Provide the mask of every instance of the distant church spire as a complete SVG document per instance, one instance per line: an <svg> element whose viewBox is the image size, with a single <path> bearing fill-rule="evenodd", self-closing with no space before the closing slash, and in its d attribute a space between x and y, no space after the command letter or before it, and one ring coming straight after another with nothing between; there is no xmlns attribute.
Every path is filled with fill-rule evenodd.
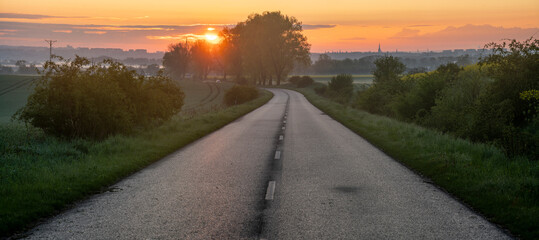
<svg viewBox="0 0 539 240"><path fill-rule="evenodd" d="M380 45L380 42L379 44L378 53L382 53Z"/></svg>

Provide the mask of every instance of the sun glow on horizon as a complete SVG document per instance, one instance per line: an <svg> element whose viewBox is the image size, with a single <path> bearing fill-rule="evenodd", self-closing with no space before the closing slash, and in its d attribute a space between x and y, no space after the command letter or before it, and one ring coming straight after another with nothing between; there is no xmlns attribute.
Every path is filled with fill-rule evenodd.
<svg viewBox="0 0 539 240"><path fill-rule="evenodd" d="M211 43L215 44L219 42L219 37L217 35L213 34L206 34L205 37L206 40Z"/></svg>

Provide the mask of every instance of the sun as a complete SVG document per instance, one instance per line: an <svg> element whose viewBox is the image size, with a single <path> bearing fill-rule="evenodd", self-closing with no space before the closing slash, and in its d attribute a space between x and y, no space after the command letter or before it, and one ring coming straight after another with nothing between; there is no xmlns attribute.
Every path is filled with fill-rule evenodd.
<svg viewBox="0 0 539 240"><path fill-rule="evenodd" d="M206 40L212 43L216 43L218 42L218 38L219 38L217 35L213 34L206 34L205 36Z"/></svg>

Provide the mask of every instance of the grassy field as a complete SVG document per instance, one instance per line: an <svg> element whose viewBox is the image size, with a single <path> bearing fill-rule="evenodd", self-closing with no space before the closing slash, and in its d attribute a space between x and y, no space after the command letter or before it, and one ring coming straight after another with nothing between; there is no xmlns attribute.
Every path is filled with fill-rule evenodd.
<svg viewBox="0 0 539 240"><path fill-rule="evenodd" d="M539 239L539 162L523 158L516 158L510 159L500 150L491 145L476 143L454 137L411 124L402 122L385 117L374 115L333 102L314 93L313 87L303 89L296 89L305 95L310 102L333 118L357 133L382 150L418 173L430 179L436 184L484 215L491 221L507 228L515 235L524 239Z"/></svg>
<svg viewBox="0 0 539 240"><path fill-rule="evenodd" d="M31 81L35 79L39 76L14 75L0 75L0 123L5 123L10 121L11 117L17 110L25 105L27 101L27 98L30 94L32 90Z"/></svg>
<svg viewBox="0 0 539 240"><path fill-rule="evenodd" d="M0 238L29 227L39 219L50 216L64 209L71 203L98 192L107 191L107 186L129 175L162 158L168 154L218 129L262 105L271 98L271 93L264 91L260 97L248 103L227 108L222 108L193 115L180 114L164 124L156 128L135 133L128 136L114 136L102 141L79 140L67 141L45 135L41 130L14 123L0 123ZM202 90L206 87L204 83L190 83L184 86L188 104L200 103L208 94ZM189 89L196 86L201 88L196 91ZM209 102L218 103L215 99Z"/></svg>
<svg viewBox="0 0 539 240"><path fill-rule="evenodd" d="M206 112L214 110L223 107L222 102L223 104L224 93L235 84L228 82L215 83L217 82L208 80L203 82L190 80L182 80L178 81L182 89L189 89L189 92L186 92L185 100L185 104L182 108L182 114L187 114L191 115L196 114L202 112Z"/></svg>

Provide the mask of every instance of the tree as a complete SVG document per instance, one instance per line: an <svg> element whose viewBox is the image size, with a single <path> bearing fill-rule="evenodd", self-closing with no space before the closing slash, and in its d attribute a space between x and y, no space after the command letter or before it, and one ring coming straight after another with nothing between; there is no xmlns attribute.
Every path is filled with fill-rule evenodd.
<svg viewBox="0 0 539 240"><path fill-rule="evenodd" d="M391 56L386 56L375 60L374 63L376 65L376 69L373 73L374 77L373 82L375 84L383 84L396 82L400 79L400 75L406 70L406 66L400 62L398 58Z"/></svg>
<svg viewBox="0 0 539 240"><path fill-rule="evenodd" d="M223 76L224 80L226 80L228 72L236 76L236 79L240 79L242 76L242 60L240 51L239 47L239 43L238 34L233 31L237 30L239 29L232 29L225 27L219 34L221 38L221 41L217 47L216 61L218 66L223 70Z"/></svg>
<svg viewBox="0 0 539 240"><path fill-rule="evenodd" d="M322 74L326 74L332 72L334 65L333 61L330 56L329 56L326 54L323 54L319 55L318 59L313 65L314 71L317 73Z"/></svg>
<svg viewBox="0 0 539 240"><path fill-rule="evenodd" d="M176 78L181 79L185 78L185 74L187 73L188 68L191 61L191 50L190 52L191 46L187 43L178 43L169 45L168 50L163 57L163 65L168 73L172 75L172 76Z"/></svg>
<svg viewBox="0 0 539 240"><path fill-rule="evenodd" d="M293 68L295 62L310 64L309 52L310 48L306 38L302 33L302 28L301 23L296 18L283 15L279 12L265 12L262 14L251 14L244 23L240 23L235 27L239 28L240 46L242 50L242 55L246 58L244 62L248 69L252 71L253 77L265 84L266 78L270 77L269 83L271 86L271 78L275 77L278 85L283 81Z"/></svg>
<svg viewBox="0 0 539 240"><path fill-rule="evenodd" d="M392 116L394 114L390 104L401 94L407 89L408 85L406 82L401 80L401 75L406 69L404 64L399 61L399 59L392 56L385 56L375 60L374 63L376 67L373 73L374 77L372 86L359 94L357 102L359 107L372 113Z"/></svg>
<svg viewBox="0 0 539 240"><path fill-rule="evenodd" d="M213 60L212 53L212 49L208 42L204 40L197 40L191 48L191 57L193 64L195 75L198 79L207 79L207 76L210 72Z"/></svg>

